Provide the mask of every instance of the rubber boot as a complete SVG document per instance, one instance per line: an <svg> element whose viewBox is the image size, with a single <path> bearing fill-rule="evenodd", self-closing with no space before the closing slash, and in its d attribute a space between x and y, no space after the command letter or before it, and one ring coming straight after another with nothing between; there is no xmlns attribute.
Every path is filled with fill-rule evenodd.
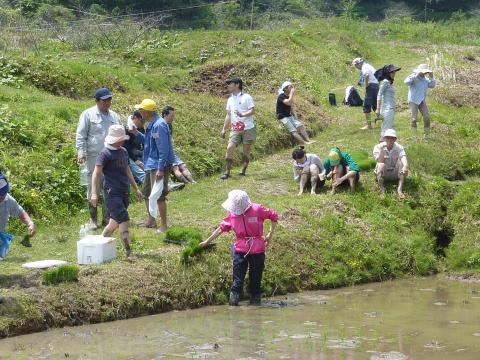
<svg viewBox="0 0 480 360"><path fill-rule="evenodd" d="M424 128L424 133L423 138L426 140L430 139L430 128Z"/></svg>
<svg viewBox="0 0 480 360"><path fill-rule="evenodd" d="M417 136L417 128L415 127L411 127L411 134L413 138L416 138Z"/></svg>
<svg viewBox="0 0 480 360"><path fill-rule="evenodd" d="M250 297L250 304L253 305L261 305L261 294L251 294Z"/></svg>
<svg viewBox="0 0 480 360"><path fill-rule="evenodd" d="M230 293L230 297L229 302L230 306L238 306L239 304L240 298L240 294L237 292L231 291Z"/></svg>
<svg viewBox="0 0 480 360"><path fill-rule="evenodd" d="M93 207L89 202L88 207L88 208L90 216L90 221L92 225L93 228L94 226L94 229L98 228L98 214L97 207Z"/></svg>

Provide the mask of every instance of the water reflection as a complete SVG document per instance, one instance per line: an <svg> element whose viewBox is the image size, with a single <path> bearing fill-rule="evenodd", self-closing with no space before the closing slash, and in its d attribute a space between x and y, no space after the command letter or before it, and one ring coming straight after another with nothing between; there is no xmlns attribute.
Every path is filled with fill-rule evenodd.
<svg viewBox="0 0 480 360"><path fill-rule="evenodd" d="M55 330L48 332L13 338L0 341L0 359L168 359L175 358L198 359L354 359L366 360L445 359L477 360L480 352L480 285L454 282L440 278L429 278L397 281L328 291L307 292L271 300L262 307L243 306L236 308L223 306L171 313L97 325Z"/></svg>

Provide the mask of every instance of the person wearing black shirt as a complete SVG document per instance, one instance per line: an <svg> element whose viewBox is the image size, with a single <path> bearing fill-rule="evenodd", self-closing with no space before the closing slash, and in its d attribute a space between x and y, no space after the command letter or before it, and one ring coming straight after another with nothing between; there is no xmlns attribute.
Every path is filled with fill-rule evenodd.
<svg viewBox="0 0 480 360"><path fill-rule="evenodd" d="M127 150L129 158L129 165L135 179L138 184L143 184L145 178L145 174L143 160L143 146L145 130L144 125L145 122L142 117L140 111L136 110L128 119L127 125L125 130L132 135L125 143L123 147Z"/></svg>
<svg viewBox="0 0 480 360"><path fill-rule="evenodd" d="M278 92L278 96L276 106L276 112L277 118L291 134L295 140L302 144L309 144L314 143L310 139L304 126L297 118L293 108L293 98L295 91L292 83L286 80L282 85Z"/></svg>

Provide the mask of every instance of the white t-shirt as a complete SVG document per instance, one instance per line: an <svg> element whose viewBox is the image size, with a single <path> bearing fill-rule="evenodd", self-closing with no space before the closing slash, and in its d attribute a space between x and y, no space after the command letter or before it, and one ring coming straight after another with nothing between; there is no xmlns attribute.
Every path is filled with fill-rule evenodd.
<svg viewBox="0 0 480 360"><path fill-rule="evenodd" d="M379 83L377 79L374 74L376 70L375 69L373 66L367 63L364 63L361 68L361 72L364 78L365 78L368 73L368 83L371 84L377 84Z"/></svg>
<svg viewBox="0 0 480 360"><path fill-rule="evenodd" d="M395 169L396 164L398 160L407 155L406 154L404 148L400 144L394 143L394 144L391 150L388 150L385 146L384 155L384 162L387 170L391 170ZM380 143L374 146L373 155L376 161L378 160L380 153L381 147L380 149Z"/></svg>
<svg viewBox="0 0 480 360"><path fill-rule="evenodd" d="M232 126L232 130L242 130L242 122L244 125L244 130L255 128L253 116L244 117L240 117L236 115L235 111L237 110L242 113L244 113L251 109L255 107L252 97L248 94L241 92L236 95L232 94L228 99L226 109L230 113L230 117Z"/></svg>

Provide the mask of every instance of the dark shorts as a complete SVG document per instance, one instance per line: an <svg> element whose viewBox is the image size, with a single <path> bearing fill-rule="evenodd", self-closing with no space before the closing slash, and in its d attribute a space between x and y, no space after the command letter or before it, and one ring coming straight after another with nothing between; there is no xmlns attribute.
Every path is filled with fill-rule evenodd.
<svg viewBox="0 0 480 360"><path fill-rule="evenodd" d="M147 200L149 196L150 196L153 185L155 183L156 179L156 170L147 170L145 173L145 177L142 190L143 194ZM163 176L164 185L163 187L164 189L160 198L159 197L159 201L165 201L166 197L168 193L168 177L170 172L170 168L164 171L164 178Z"/></svg>
<svg viewBox="0 0 480 360"><path fill-rule="evenodd" d="M375 113L376 109L377 97L379 89L379 85L377 84L369 84L367 88L366 89L365 97L363 107L363 112L365 113L369 113L373 110Z"/></svg>
<svg viewBox="0 0 480 360"><path fill-rule="evenodd" d="M119 223L119 224L130 220L129 215L127 209L129 205L129 192L118 193L120 192L114 192L109 189L104 189L105 195L105 202L108 209L110 213L110 218Z"/></svg>

